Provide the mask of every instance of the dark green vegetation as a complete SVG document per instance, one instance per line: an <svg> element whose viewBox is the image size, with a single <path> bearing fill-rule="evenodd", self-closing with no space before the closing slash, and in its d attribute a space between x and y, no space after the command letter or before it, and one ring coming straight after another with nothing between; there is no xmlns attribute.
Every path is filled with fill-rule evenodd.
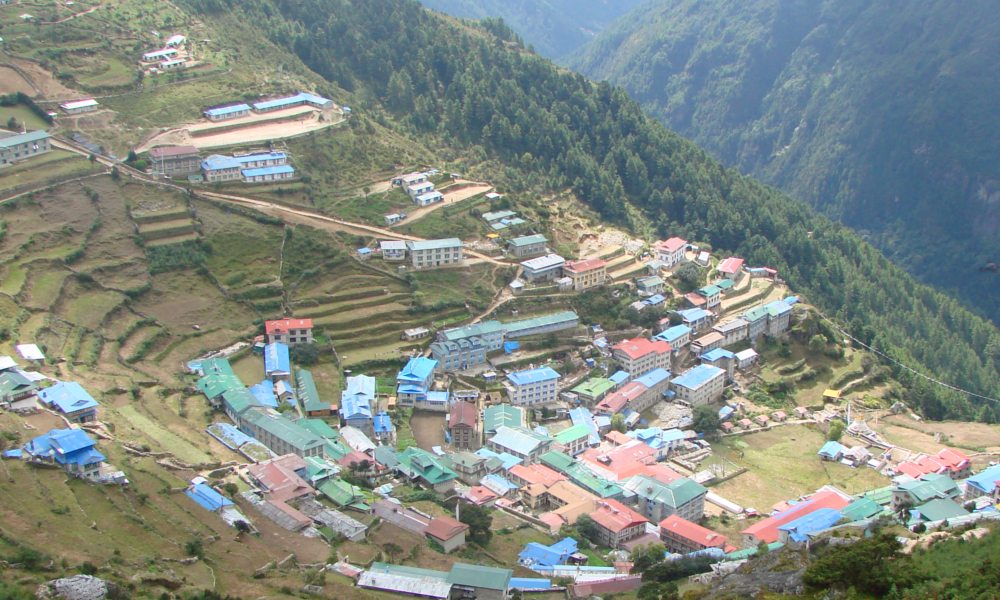
<svg viewBox="0 0 1000 600"><path fill-rule="evenodd" d="M428 145L438 136L438 145L452 155L459 149L482 161L483 175L509 191L561 191L568 187L606 219L638 230L704 240L719 251L733 251L753 263L775 267L794 289L802 292L822 310L846 324L853 335L914 366L980 393L1000 396L1000 333L955 301L915 281L850 230L816 214L777 191L721 166L702 150L648 118L624 90L605 84L595 85L578 75L559 70L551 63L515 47L513 31L495 22L485 22L479 30L456 27L406 0L384 0L362 3L304 1L296 4L257 0L236 3L226 17L259 24L273 41L290 45L311 69L353 91L366 115L421 137ZM929 384L894 366L902 397L930 418L974 418L978 409L965 396ZM207 0L188 0L197 7Z"/></svg>
<svg viewBox="0 0 1000 600"><path fill-rule="evenodd" d="M979 268L1000 258L998 198L1000 194L1000 115L994 103L1000 79L998 27L1000 19L995 3L982 0L960 3L935 1L903 4L881 0L753 0L747 3L718 0L665 0L646 3L614 23L566 61L575 71L625 87L647 112L703 147L725 163L779 187L849 225L905 269L994 319L1000 316L1000 279Z"/></svg>
<svg viewBox="0 0 1000 600"><path fill-rule="evenodd" d="M554 59L568 54L592 39L594 35L612 21L640 4L641 0L425 0L422 4L426 7L458 17L475 19L501 18L516 31L543 56Z"/></svg>

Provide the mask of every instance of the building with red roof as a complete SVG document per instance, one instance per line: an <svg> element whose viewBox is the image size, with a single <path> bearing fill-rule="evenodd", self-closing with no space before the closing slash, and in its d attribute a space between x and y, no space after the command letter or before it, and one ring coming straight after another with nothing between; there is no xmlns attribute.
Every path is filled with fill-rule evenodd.
<svg viewBox="0 0 1000 600"><path fill-rule="evenodd" d="M581 260L568 262L563 265L563 275L570 278L572 282L571 290L575 291L580 291L605 284L607 270L607 263L599 258L589 258Z"/></svg>
<svg viewBox="0 0 1000 600"><path fill-rule="evenodd" d="M688 244L687 241L677 237L672 237L656 246L655 251L658 260L663 264L663 268L670 270L684 259L686 249Z"/></svg>
<svg viewBox="0 0 1000 600"><path fill-rule="evenodd" d="M253 481L264 491L265 497L268 501L286 502L300 498L312 496L315 492L313 487L297 474L297 471L305 472L308 465L300 456L289 454L249 466L247 471Z"/></svg>
<svg viewBox="0 0 1000 600"><path fill-rule="evenodd" d="M463 496L465 499L478 506L485 506L490 504L496 500L499 496L491 490L483 486L473 486Z"/></svg>
<svg viewBox="0 0 1000 600"><path fill-rule="evenodd" d="M459 401L451 404L449 413L448 428L451 440L451 445L456 448L470 450L477 450L481 444L479 410L473 402Z"/></svg>
<svg viewBox="0 0 1000 600"><path fill-rule="evenodd" d="M594 407L594 413L601 415L613 415L622 412L630 402L634 401L641 397L647 390L646 386L638 382L632 382L627 384L619 390L614 393L607 396Z"/></svg>
<svg viewBox="0 0 1000 600"><path fill-rule="evenodd" d="M630 380L657 368L661 368L669 371L672 347L668 342L659 340L655 341L645 338L636 338L626 340L612 346L613 357L619 362L620 368L630 374Z"/></svg>
<svg viewBox="0 0 1000 600"><path fill-rule="evenodd" d="M312 319L293 319L287 318L285 319L265 321L265 330L268 344L279 343L290 345L305 343L310 344L314 343L312 331L313 327Z"/></svg>
<svg viewBox="0 0 1000 600"><path fill-rule="evenodd" d="M451 552L465 545L465 533L469 530L469 526L451 517L438 517L431 520L424 532L425 535L442 546L446 554Z"/></svg>
<svg viewBox="0 0 1000 600"><path fill-rule="evenodd" d="M638 465L652 465L656 463L656 451L642 441L632 439L629 443L611 448L604 447L590 448L578 456L577 460L589 468L598 476L611 481L622 481L624 473L634 469Z"/></svg>
<svg viewBox="0 0 1000 600"><path fill-rule="evenodd" d="M623 468L616 471L622 482L638 475L644 475L654 479L664 484L669 484L683 478L681 474L673 470L661 463L646 464L642 463L637 463Z"/></svg>
<svg viewBox="0 0 1000 600"><path fill-rule="evenodd" d="M824 491L812 495L802 502L787 510L760 521L741 532L743 537L743 549L758 547L762 542L770 544L778 541L779 535L779 527L824 508L839 510L847 506L850 502L840 494L832 491Z"/></svg>
<svg viewBox="0 0 1000 600"><path fill-rule="evenodd" d="M599 507L590 515L597 526L600 544L612 548L617 548L624 542L642 535L645 531L645 526L648 520L637 512L617 501L612 499L607 499L599 502Z"/></svg>
<svg viewBox="0 0 1000 600"><path fill-rule="evenodd" d="M744 260L740 258L730 257L721 262L717 267L717 271L723 276L728 279L733 280L737 279L743 268Z"/></svg>
<svg viewBox="0 0 1000 600"><path fill-rule="evenodd" d="M659 523L661 539L668 551L681 554L687 554L709 548L724 548L727 544L728 538L722 535L675 515L671 515Z"/></svg>
<svg viewBox="0 0 1000 600"><path fill-rule="evenodd" d="M924 476L933 473L948 475L953 480L967 479L971 474L972 467L970 457L958 451L944 448L936 456L928 455L922 455L914 460L902 463L896 466L897 473L909 475L915 479L919 479Z"/></svg>

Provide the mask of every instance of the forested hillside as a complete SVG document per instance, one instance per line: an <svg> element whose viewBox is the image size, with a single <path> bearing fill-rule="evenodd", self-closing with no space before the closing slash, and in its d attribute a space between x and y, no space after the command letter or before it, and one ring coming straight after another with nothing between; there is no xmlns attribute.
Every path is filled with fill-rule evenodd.
<svg viewBox="0 0 1000 600"><path fill-rule="evenodd" d="M543 56L554 59L568 54L592 39L594 35L612 21L640 4L641 0L423 0L424 6L451 15L471 19L501 18L517 32Z"/></svg>
<svg viewBox="0 0 1000 600"><path fill-rule="evenodd" d="M313 70L355 92L359 113L439 145L444 156L458 151L493 168L490 177L512 190L562 190L569 187L608 220L660 235L679 235L738 253L753 263L776 267L792 286L864 340L914 366L953 383L995 397L1000 394L1000 332L965 309L959 303L915 281L850 230L816 214L805 205L719 164L701 149L648 117L623 89L591 82L513 46L514 33L501 23L486 20L479 29L457 28L408 0L270 2L266 0L235 2L227 12L223 0L186 0L193 5L238 22L258 24L271 39L294 49ZM977 406L963 395L933 386L897 368L894 373L904 385L901 395L931 418L993 419L992 405Z"/></svg>
<svg viewBox="0 0 1000 600"><path fill-rule="evenodd" d="M1000 258L1000 208L1000 114L993 99L1000 88L1000 13L995 2L980 0L959 3L940 1L898 3L887 0L752 0L743 3L720 0L658 0L643 5L617 21L566 61L568 66L591 77L624 86L649 113L696 142L725 163L779 187L849 225L896 262L925 281L941 287L995 320L1000 314L1000 279L979 268Z"/></svg>

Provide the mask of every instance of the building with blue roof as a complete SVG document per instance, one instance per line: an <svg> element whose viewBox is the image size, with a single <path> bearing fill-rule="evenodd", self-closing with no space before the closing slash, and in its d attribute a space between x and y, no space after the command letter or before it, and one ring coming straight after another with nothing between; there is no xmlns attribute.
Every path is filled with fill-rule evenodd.
<svg viewBox="0 0 1000 600"><path fill-rule="evenodd" d="M345 424L358 429L370 438L375 437L375 429L372 405L376 400L376 381L373 377L361 375L346 378L347 388L342 392L340 412Z"/></svg>
<svg viewBox="0 0 1000 600"><path fill-rule="evenodd" d="M434 379L434 373L438 365L438 361L425 357L416 357L409 360L405 366L397 375L397 387L396 392L398 405L404 407L428 409L445 412L449 409L446 402L442 407L436 401L432 407L428 401L428 394L431 390Z"/></svg>
<svg viewBox="0 0 1000 600"><path fill-rule="evenodd" d="M567 537L549 546L535 542L529 542L519 554L518 563L525 567L532 568L536 566L545 567L552 567L566 564L571 556L578 551L578 543L575 539Z"/></svg>
<svg viewBox="0 0 1000 600"><path fill-rule="evenodd" d="M98 403L81 385L75 382L59 382L52 386L38 391L37 396L42 403L57 410L69 421L75 423L84 423L96 420Z"/></svg>
<svg viewBox="0 0 1000 600"><path fill-rule="evenodd" d="M712 312L699 308L693 308L673 312L680 317L684 325L690 328L694 332L699 332L709 328L714 320L715 316Z"/></svg>
<svg viewBox="0 0 1000 600"><path fill-rule="evenodd" d="M525 578L511 577L509 584L510 589L516 589L524 591L540 591L552 589L552 584L550 579L538 578Z"/></svg>
<svg viewBox="0 0 1000 600"><path fill-rule="evenodd" d="M971 476L966 479L967 488L965 496L966 499L972 499L987 495L992 495L996 492L997 486L997 482L1000 482L1000 465L996 465L986 469L981 472Z"/></svg>
<svg viewBox="0 0 1000 600"><path fill-rule="evenodd" d="M270 379L274 382L281 380L289 381L291 378L291 364L289 354L289 346L282 343L273 343L265 345L263 353L264 363L264 377Z"/></svg>
<svg viewBox="0 0 1000 600"><path fill-rule="evenodd" d="M817 510L778 527L779 533L778 541L787 545L793 543L805 543L808 539L808 535L831 528L843 519L843 515L837 510L830 508L821 508Z"/></svg>
<svg viewBox="0 0 1000 600"><path fill-rule="evenodd" d="M518 490L520 486L507 480L500 474L495 473L484 476L479 483L492 491L502 498ZM520 459L517 464L520 464Z"/></svg>
<svg viewBox="0 0 1000 600"><path fill-rule="evenodd" d="M559 278L562 274L562 268L566 261L564 258L557 254L549 254L521 262L522 270L522 277L529 283L536 283L553 280Z"/></svg>
<svg viewBox="0 0 1000 600"><path fill-rule="evenodd" d="M186 491L186 495L206 510L213 512L217 512L227 506L233 505L233 502L228 499L211 487L204 483L201 483L190 486Z"/></svg>
<svg viewBox="0 0 1000 600"><path fill-rule="evenodd" d="M509 471L512 467L523 463L523 460L506 452L502 452L498 453L486 448L481 448L473 454L485 458L497 458L500 462L499 469L503 471Z"/></svg>
<svg viewBox="0 0 1000 600"><path fill-rule="evenodd" d="M504 383L510 403L516 406L533 406L556 401L558 392L558 381L561 376L548 366L534 369L507 374L507 379Z"/></svg>
<svg viewBox="0 0 1000 600"><path fill-rule="evenodd" d="M549 450L554 440L539 435L532 431L519 427L500 426L496 434L487 441L487 448L498 453L508 453L522 460L524 465L528 466L537 462L539 456Z"/></svg>
<svg viewBox="0 0 1000 600"><path fill-rule="evenodd" d="M847 448L838 442L834 441L827 441L818 452L819 457L823 460L835 462L839 462Z"/></svg>
<svg viewBox="0 0 1000 600"><path fill-rule="evenodd" d="M292 165L281 165L244 169L240 170L245 183L260 183L293 179L295 176L295 171Z"/></svg>
<svg viewBox="0 0 1000 600"><path fill-rule="evenodd" d="M90 479L96 479L100 477L102 467L106 457L96 449L96 441L89 437L84 431L75 429L54 429L41 436L37 437L22 447L22 451L30 455L33 459L52 463L59 466L68 473L74 476Z"/></svg>
<svg viewBox="0 0 1000 600"><path fill-rule="evenodd" d="M278 400L274 392L274 383L269 379L265 379L260 383L249 388L250 393L259 401L262 406L273 408L278 408Z"/></svg>
<svg viewBox="0 0 1000 600"><path fill-rule="evenodd" d="M231 105L207 109L203 111L205 117L212 121L220 121L248 116L251 109L249 105L244 103L240 103Z"/></svg>
<svg viewBox="0 0 1000 600"><path fill-rule="evenodd" d="M775 301L761 307L768 312L767 326L765 332L767 336L775 337L779 336L788 331L790 324L790 319L792 312L792 306L782 301Z"/></svg>
<svg viewBox="0 0 1000 600"><path fill-rule="evenodd" d="M697 366L680 376L673 379L671 383L677 399L688 403L692 406L696 406L716 402L722 398L726 379L726 371L714 366L703 364Z"/></svg>
<svg viewBox="0 0 1000 600"><path fill-rule="evenodd" d="M295 95L258 102L253 104L253 110L259 113L263 113L286 109L304 105L308 105L313 107L322 109L331 108L333 104L332 100L313 94L305 92L301 92Z"/></svg>
<svg viewBox="0 0 1000 600"><path fill-rule="evenodd" d="M243 166L236 158L219 155L210 155L201 164L201 170L206 182L210 183L214 182L237 181L242 177L240 172Z"/></svg>
<svg viewBox="0 0 1000 600"><path fill-rule="evenodd" d="M618 371L607 378L616 385L615 386L619 387L626 383L631 375L625 371Z"/></svg>
<svg viewBox="0 0 1000 600"><path fill-rule="evenodd" d="M656 427L637 429L629 431L625 434L630 437L641 441L651 448L656 451L656 460L663 460L676 450L681 441L685 439L684 433L678 429L674 428L668 429L663 429Z"/></svg>
<svg viewBox="0 0 1000 600"><path fill-rule="evenodd" d="M734 372L738 362L735 358L735 354L727 350L720 348L716 348L700 354L700 359L703 364L714 366L722 369L726 371L726 375L731 378Z"/></svg>
<svg viewBox="0 0 1000 600"><path fill-rule="evenodd" d="M667 299L663 295L655 294L642 302L648 306L656 306L663 303Z"/></svg>
<svg viewBox="0 0 1000 600"><path fill-rule="evenodd" d="M374 418L374 435L376 439L384 444L390 445L394 444L394 428L390 417L387 412L382 412L378 413Z"/></svg>
<svg viewBox="0 0 1000 600"><path fill-rule="evenodd" d="M592 432L589 439L589 444L594 445L599 444L601 439L599 431L592 414L586 408L578 408L569 410L569 416L574 426L581 425L587 426Z"/></svg>
<svg viewBox="0 0 1000 600"><path fill-rule="evenodd" d="M692 330L691 328L685 325L675 325L663 331L652 338L655 341L665 341L669 343L673 349L675 353L685 346L690 343Z"/></svg>
<svg viewBox="0 0 1000 600"><path fill-rule="evenodd" d="M732 406L723 406L719 411L719 417L720 421L724 421L731 417L734 414L735 410Z"/></svg>

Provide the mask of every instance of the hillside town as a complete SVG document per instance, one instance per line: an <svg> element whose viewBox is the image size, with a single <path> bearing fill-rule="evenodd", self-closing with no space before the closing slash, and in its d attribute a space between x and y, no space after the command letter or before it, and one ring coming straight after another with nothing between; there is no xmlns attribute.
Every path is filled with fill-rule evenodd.
<svg viewBox="0 0 1000 600"><path fill-rule="evenodd" d="M390 382L347 370L339 399L320 394L311 371L292 361L299 348L318 344L312 319L291 317L265 321L262 335L237 345L259 355L263 369L249 382L235 373L228 349L187 363L206 406L219 415L204 433L247 459L233 471L248 490L240 493L244 511L203 476L193 478L185 494L234 528L252 530L261 518L302 536L364 540L373 518L427 538L430 546L447 555L467 546L470 526L460 520L462 505L496 510L559 540L552 547L530 542L518 557L537 577L514 577L512 569L460 564L445 572L379 563L358 566L342 560L329 568L354 579L358 587L435 598L505 598L512 590L537 591L565 587L572 597L632 591L641 585L641 576L630 572L630 561L649 544L664 544L666 561L706 557L714 567L703 578L727 573L756 553L783 547L799 548L824 537L866 532L883 518L897 519L911 530L960 525L1000 517L1000 465L973 474L970 457L952 449L893 462L891 449L862 421L829 409L751 410L740 386L759 372L760 344L785 339L806 310L798 297L790 295L742 306L729 300L756 279L780 284L778 273L766 267L748 267L737 256L714 261L684 239L672 238L651 246L642 273L624 283L610 278L606 261L595 256L571 261L549 251L544 234L511 237L506 252L520 267L507 289L515 297L541 285L544 292L563 296L610 285L635 297L635 314L679 298L646 336L613 335L599 326L584 327L578 314L570 310L507 320L489 319L458 327L402 331L401 339L421 341ZM848 492L829 485L771 507L744 506L711 490L715 484L737 475L699 466L713 453L708 441L716 436L746 435L793 423L826 423L842 420L850 434L867 445L848 446L832 440L816 450L817 459L882 472L892 479L888 487ZM103 431L95 399L77 382L51 380L0 357L0 402L6 410L27 414L47 408L66 423L3 455L8 458L55 465L70 475L101 484L129 484L95 447ZM383 240L378 243L382 261L406 261L414 269L454 267L465 259L461 239L423 241ZM563 335L587 340L576 359L515 367L502 362L522 342ZM414 413L437 414L445 443L427 448L398 439L398 429ZM676 267L690 262L701 266L711 283L686 294L672 294L667 283ZM430 516L396 497L398 489L424 490L444 506L454 506L454 516ZM233 179L281 155L235 158L211 157L203 163L232 171ZM734 538L705 527L706 518L720 514L747 524ZM400 178L417 204L428 194L417 177ZM714 431L695 426L696 414L707 410L719 425ZM37 346L17 348L29 364L46 359ZM193 154L163 157L159 167L185 159L191 169L198 162ZM607 566L593 566L581 546L597 548Z"/></svg>

